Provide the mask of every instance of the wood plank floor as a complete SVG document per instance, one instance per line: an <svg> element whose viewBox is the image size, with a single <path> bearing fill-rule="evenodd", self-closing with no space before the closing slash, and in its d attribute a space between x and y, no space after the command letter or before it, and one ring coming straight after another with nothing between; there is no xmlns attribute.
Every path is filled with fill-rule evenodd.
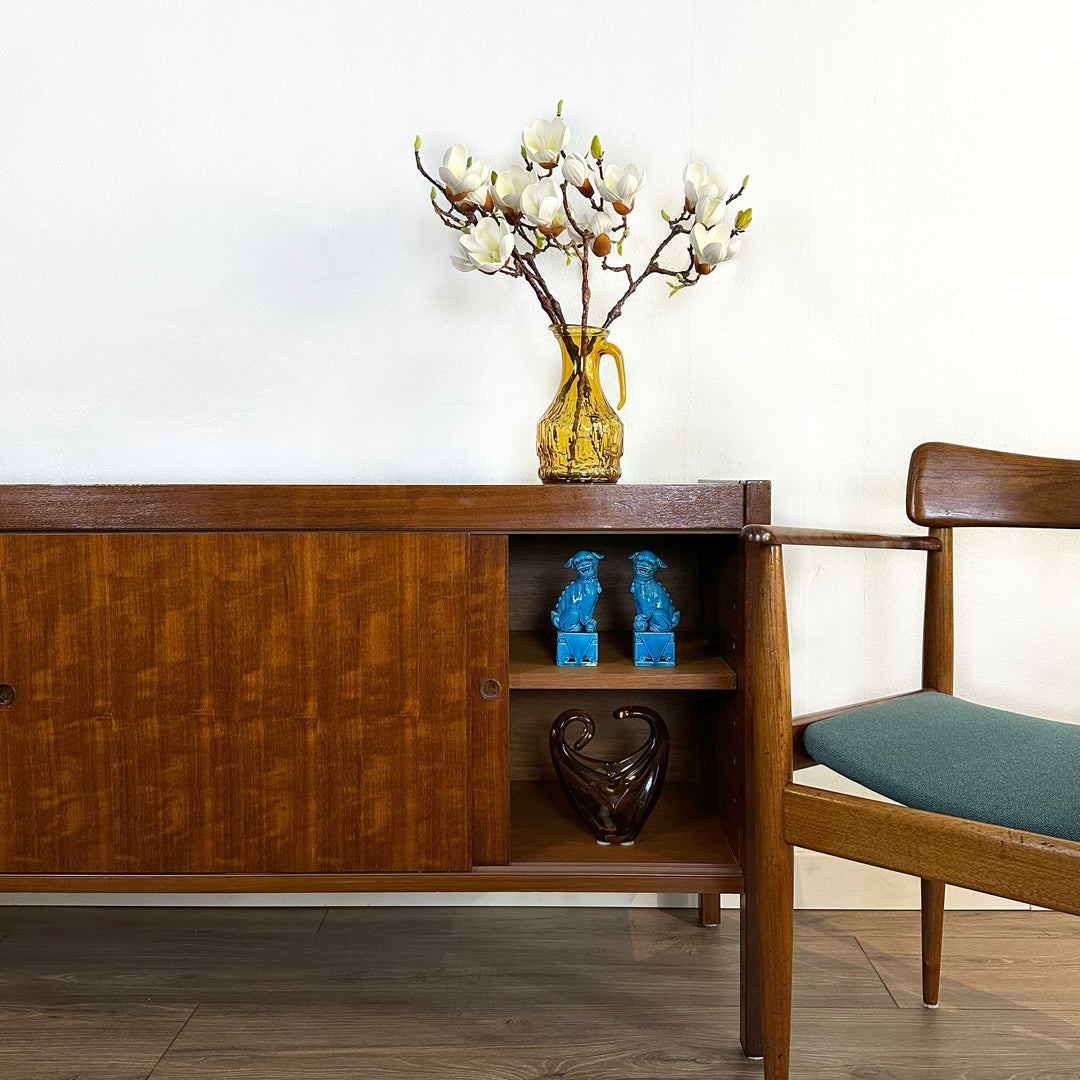
<svg viewBox="0 0 1080 1080"><path fill-rule="evenodd" d="M169 909L0 907L0 1079L5 1080L573 1080L677 1080L761 1077L761 1064L743 1059L738 1046L738 917L725 911L720 929L702 929L691 911L522 908ZM918 914L907 912L801 912L797 914L792 1080L1080 1080L1080 919L1049 912L948 912L940 1009L920 1007Z"/></svg>

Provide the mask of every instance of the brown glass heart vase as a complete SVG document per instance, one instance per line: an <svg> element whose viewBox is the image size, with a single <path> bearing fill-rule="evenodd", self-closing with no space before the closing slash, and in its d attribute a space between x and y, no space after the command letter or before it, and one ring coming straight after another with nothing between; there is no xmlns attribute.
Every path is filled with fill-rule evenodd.
<svg viewBox="0 0 1080 1080"><path fill-rule="evenodd" d="M582 710L570 709L558 715L550 731L550 751L557 778L573 810L602 844L632 844L655 806L663 785L668 760L669 736L665 722L655 711L641 706L627 706L613 711L615 720L643 720L649 725L649 734L644 743L629 755L616 761L604 761L586 756L581 751L593 738L596 729L592 717ZM566 729L573 724L580 724L584 730L571 745L567 740Z"/></svg>

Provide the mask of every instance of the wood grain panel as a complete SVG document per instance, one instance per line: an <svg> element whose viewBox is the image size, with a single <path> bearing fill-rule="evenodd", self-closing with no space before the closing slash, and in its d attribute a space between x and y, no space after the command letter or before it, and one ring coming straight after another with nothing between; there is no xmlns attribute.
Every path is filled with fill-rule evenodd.
<svg viewBox="0 0 1080 1080"><path fill-rule="evenodd" d="M732 662L737 674L737 691L725 725L730 738L719 742L720 751L729 765L732 782L724 789L731 793L723 814L724 831L744 871L744 886L740 899L740 1043L746 1056L761 1057L763 1050L761 971L754 870L754 836L746 780L748 765L752 755L752 734L749 717L753 708L753 659L757 646L757 592L759 585L759 566L757 558L749 558L746 545L740 542L738 549L720 559L715 596L728 599L730 615L721 606L722 626L729 626ZM771 523L771 484L760 481L746 484L744 517L748 525Z"/></svg>
<svg viewBox="0 0 1080 1080"><path fill-rule="evenodd" d="M955 937L952 932L953 911L946 913L941 975L941 1004L952 1009L1001 1009L1022 1008L1065 1011L1075 1017L1080 1016L1080 921L1071 936L1064 938L1037 937L1024 931L1023 923L1014 919L998 937ZM922 1005L919 939L863 932L858 935L860 943L900 1008L918 1008Z"/></svg>
<svg viewBox="0 0 1080 1080"><path fill-rule="evenodd" d="M1006 525L1016 526L1080 528L1080 461L1015 454L944 443L927 443L915 448L910 461L907 490L907 510L909 518L919 524L932 527Z"/></svg>
<svg viewBox="0 0 1080 1080"><path fill-rule="evenodd" d="M750 542L766 546L806 546L939 551L940 545L936 538L925 536L898 535L760 525L755 524L747 527L743 534L744 538Z"/></svg>
<svg viewBox="0 0 1080 1080"><path fill-rule="evenodd" d="M666 784L651 816L633 845L601 845L574 814L556 783L515 782L512 787L512 855L516 863L592 864L599 868L631 867L635 864L669 865L682 863L702 870L706 867L719 874L738 874L738 867L723 837L715 814L702 809L698 792L691 787L678 784Z"/></svg>
<svg viewBox="0 0 1080 1080"><path fill-rule="evenodd" d="M787 843L907 873L1080 915L1080 843L959 819L901 806L789 783L782 794L783 834Z"/></svg>
<svg viewBox="0 0 1080 1080"><path fill-rule="evenodd" d="M464 625L465 540L461 534L109 534L0 537L0 678L16 686L16 702L0 712L5 734L0 750L0 869L25 873L196 873L464 869L468 866Z"/></svg>
<svg viewBox="0 0 1080 1080"><path fill-rule="evenodd" d="M193 1013L196 1005L149 1003L142 1001L107 1004L91 1003L58 1007L21 1004L0 1005L0 1075L9 1080L146 1080Z"/></svg>
<svg viewBox="0 0 1080 1080"><path fill-rule="evenodd" d="M442 1019L436 1007L381 1012L359 1023L341 1010L334 1017L316 1009L291 1042L284 1033L295 1028L272 1014L258 1022L253 1015L202 1009L152 1074L152 1080L208 1080L226 1075L232 1080L330 1080L358 1076L390 1080L515 1080L556 1077L572 1080L695 1080L760 1077L761 1063L746 1061L728 1036L735 1012L712 1004L672 1005L663 985L650 982L638 999L606 1011L591 1005L555 1006L532 1000L523 1005L516 987L505 996L517 1006L504 1020L475 1008ZM968 1016L944 1014L930 1026L924 1017L884 1008L844 1011L810 1006L798 1014L795 1030L798 1051L792 1073L793 1080L954 1080L1075 1080L1076 1035L1067 1013L1002 1012L973 1026ZM206 1046L203 1025L213 1020L222 1033L219 1046ZM369 1031L376 1026L386 1039L371 1047ZM435 1031L416 1040L402 1036L433 1027ZM549 994L557 993L553 980L541 988Z"/></svg>
<svg viewBox="0 0 1080 1080"><path fill-rule="evenodd" d="M468 679L472 864L476 865L506 864L509 860L509 707L508 586L508 545L506 535L470 536L468 563L469 595L468 620Z"/></svg>
<svg viewBox="0 0 1080 1080"><path fill-rule="evenodd" d="M736 685L736 674L716 648L699 636L678 629L675 633L675 665L671 667L638 666L634 664L632 631L600 636L598 643L598 663L593 666L576 667L555 665L556 632L550 625L546 631L516 631L510 635L510 685L512 689L561 689L565 691L611 688L621 688L625 691L674 689L683 690L734 690Z"/></svg>
<svg viewBox="0 0 1080 1080"><path fill-rule="evenodd" d="M0 531L94 531L117 530L189 531L300 530L360 531L439 530L483 532L539 532L737 530L743 526L744 486L739 482L703 485L507 485L467 486L425 485L100 485L96 486L0 485Z"/></svg>
<svg viewBox="0 0 1080 1080"><path fill-rule="evenodd" d="M954 672L954 590L953 567L953 529L933 529L933 536L941 542L941 551L928 553L924 604L922 686L946 694L953 694Z"/></svg>

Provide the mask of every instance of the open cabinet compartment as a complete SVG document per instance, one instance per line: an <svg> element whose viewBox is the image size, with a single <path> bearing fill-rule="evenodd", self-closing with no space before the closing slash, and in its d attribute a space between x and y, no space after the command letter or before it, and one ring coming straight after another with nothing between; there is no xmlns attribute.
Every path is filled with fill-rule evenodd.
<svg viewBox="0 0 1080 1080"><path fill-rule="evenodd" d="M599 867L650 867L701 880L694 886L701 891L738 890L741 876L723 827L733 802L730 762L735 729L733 701L737 675L724 658L734 648L725 615L734 602L717 588L723 569L734 557L737 538L732 535L607 533L585 534L514 535L509 538L510 717L510 847L512 864L546 864L568 873L576 863L584 872ZM549 751L549 732L556 717L568 707L586 710L596 722L596 733L584 753L610 761L640 746L646 732L644 723L615 721L613 709L629 705L647 706L662 716L671 734L667 778L656 806L633 846L601 846L571 809L557 783ZM555 632L549 613L574 572L563 565L576 552L584 549L600 553L601 596L596 609L600 659L596 667L558 667L555 663ZM676 665L672 668L634 666L631 552L653 550L668 566L657 574L682 616L675 632Z"/></svg>

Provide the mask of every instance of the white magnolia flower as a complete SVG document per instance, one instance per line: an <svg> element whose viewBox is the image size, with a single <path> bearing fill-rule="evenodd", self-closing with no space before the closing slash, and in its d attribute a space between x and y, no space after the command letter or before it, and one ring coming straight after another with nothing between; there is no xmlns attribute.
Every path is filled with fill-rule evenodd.
<svg viewBox="0 0 1080 1080"><path fill-rule="evenodd" d="M533 175L524 168L516 165L497 173L492 188L495 203L513 222L520 218L521 208L521 194L534 180Z"/></svg>
<svg viewBox="0 0 1080 1080"><path fill-rule="evenodd" d="M489 197L488 190L490 171L487 162L470 162L466 145L458 142L445 153L442 165L439 169L439 176L448 197L455 202L467 201L474 205L483 206Z"/></svg>
<svg viewBox="0 0 1080 1080"><path fill-rule="evenodd" d="M724 195L711 185L705 185L698 191L698 196L694 210L696 222L701 224L710 229L717 225L723 220L727 205Z"/></svg>
<svg viewBox="0 0 1080 1080"><path fill-rule="evenodd" d="M685 204L687 210L694 210L703 194L703 189L707 187L714 189L714 196L721 199L726 197L728 190L728 186L720 173L708 173L705 165L698 161L688 165L684 174Z"/></svg>
<svg viewBox="0 0 1080 1080"><path fill-rule="evenodd" d="M462 235L459 242L462 252L450 255L452 262L459 270L466 271L477 269L489 274L497 272L509 261L514 247L514 239L506 223L491 217L484 217Z"/></svg>
<svg viewBox="0 0 1080 1080"><path fill-rule="evenodd" d="M591 247L594 254L602 258L610 253L612 245L608 232L615 227L615 219L609 212L603 209L597 210L590 208L579 219L579 226L594 238Z"/></svg>
<svg viewBox="0 0 1080 1080"><path fill-rule="evenodd" d="M632 164L621 168L616 165L607 165L602 179L598 174L597 186L603 199L609 202L617 213L626 216L633 208L635 195L645 183L645 173Z"/></svg>
<svg viewBox="0 0 1080 1080"><path fill-rule="evenodd" d="M562 151L570 140L570 130L561 118L556 117L551 120L539 118L530 126L523 130L522 141L529 159L536 164L549 169L553 168L558 162Z"/></svg>
<svg viewBox="0 0 1080 1080"><path fill-rule="evenodd" d="M722 222L708 229L701 223L695 224L691 232L691 243L696 267L700 274L710 273L714 266L731 258L738 252L740 244L739 237L731 237L731 227L729 223Z"/></svg>
<svg viewBox="0 0 1080 1080"><path fill-rule="evenodd" d="M581 192L587 198L592 196L593 190L589 174L590 168L585 159L576 154L567 154L564 158L562 166L562 174L567 181Z"/></svg>
<svg viewBox="0 0 1080 1080"><path fill-rule="evenodd" d="M526 221L548 236L557 236L568 224L562 201L561 195L552 178L549 176L526 187L520 197L521 211Z"/></svg>
<svg viewBox="0 0 1080 1080"><path fill-rule="evenodd" d="M490 213L494 207L492 192L489 182L483 182L465 194L462 201L467 205L474 206L486 213Z"/></svg>
<svg viewBox="0 0 1080 1080"><path fill-rule="evenodd" d="M596 210L591 208L579 217L575 215L583 229L595 236L603 234L614 228L616 223L614 217L605 209Z"/></svg>

